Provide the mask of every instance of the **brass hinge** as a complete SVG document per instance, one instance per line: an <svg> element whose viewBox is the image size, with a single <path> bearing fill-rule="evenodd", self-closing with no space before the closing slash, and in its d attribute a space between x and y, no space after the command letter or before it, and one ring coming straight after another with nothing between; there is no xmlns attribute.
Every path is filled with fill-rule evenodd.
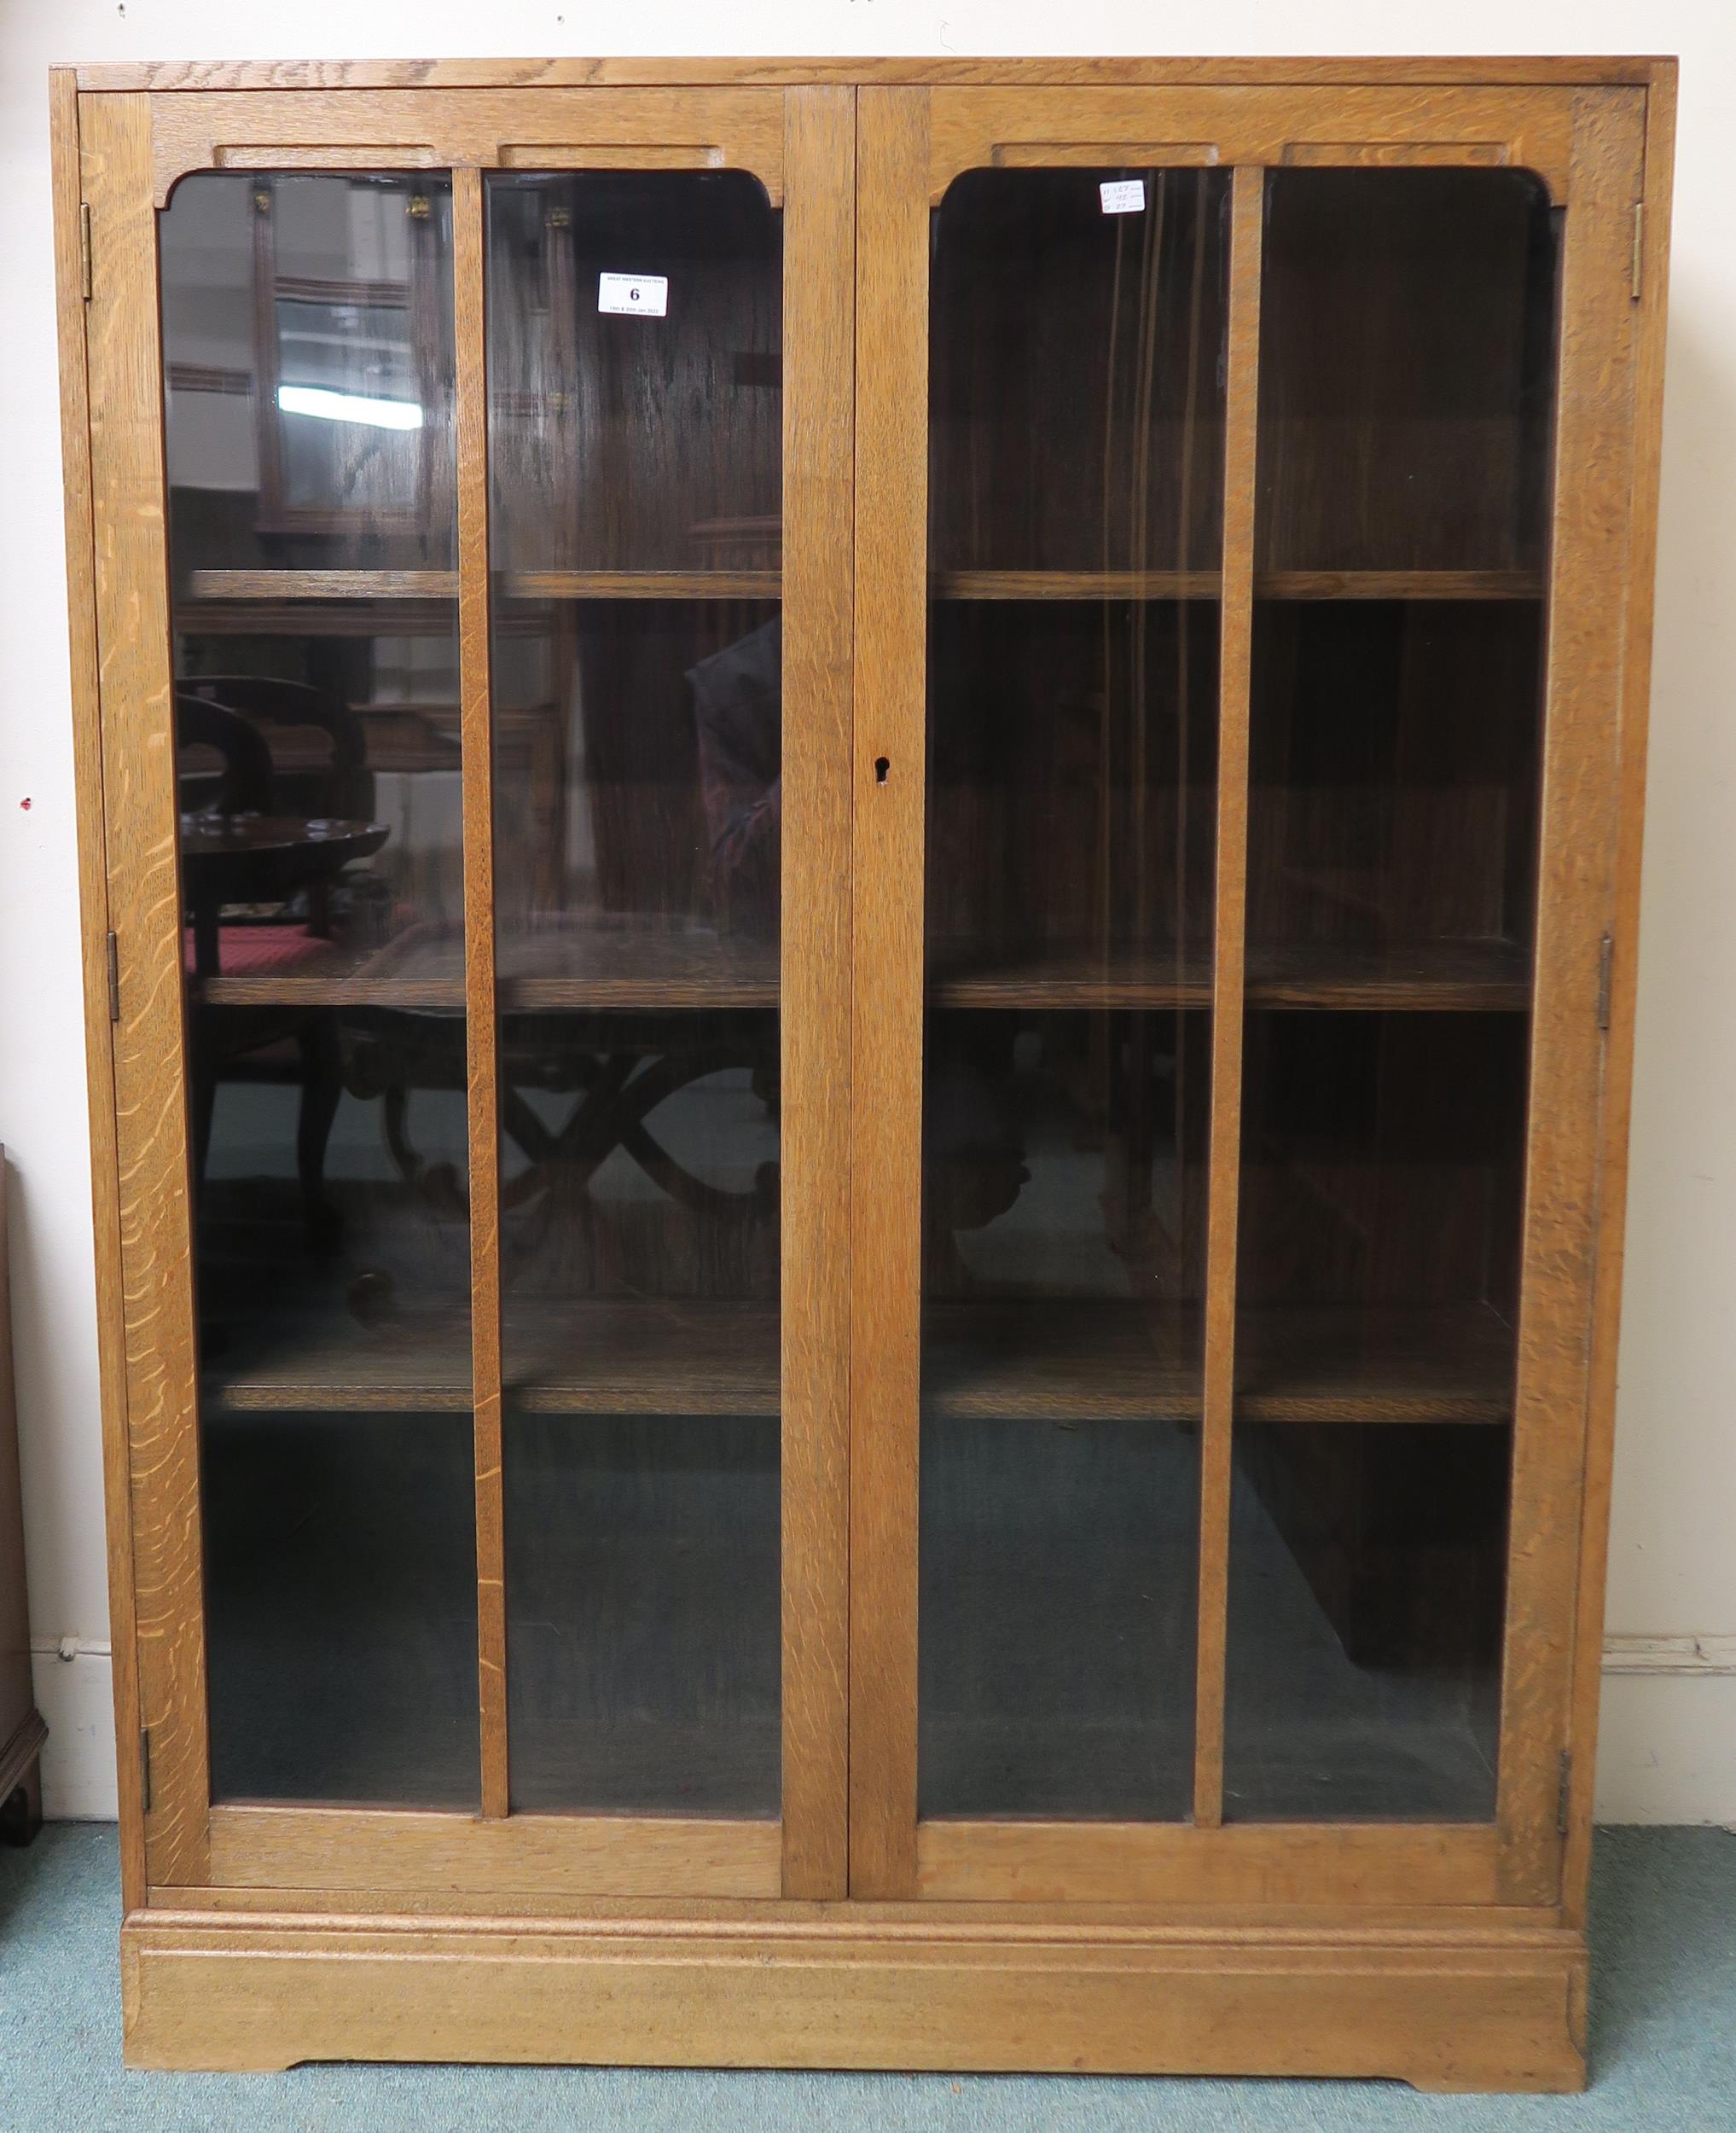
<svg viewBox="0 0 1736 2133"><path fill-rule="evenodd" d="M79 230L81 290L84 299L89 301L92 295L92 256L91 214L89 204L81 201L79 210Z"/></svg>
<svg viewBox="0 0 1736 2133"><path fill-rule="evenodd" d="M120 1017L119 982L117 935L111 930L106 935L107 971L110 1020L112 1023L118 1023Z"/></svg>
<svg viewBox="0 0 1736 2133"><path fill-rule="evenodd" d="M148 1814L152 1806L152 1779L150 1740L148 1729L141 1728L139 1736L139 1747L142 1811Z"/></svg>
<svg viewBox="0 0 1736 2133"><path fill-rule="evenodd" d="M1599 981L1597 1000L1597 1023L1600 1031L1607 1032L1611 1022L1613 943L1611 934L1606 931L1600 939Z"/></svg>
<svg viewBox="0 0 1736 2133"><path fill-rule="evenodd" d="M1560 1752L1559 1764L1557 1825L1558 1834L1565 1837L1569 1833L1572 1769L1572 1756L1571 1751L1565 1750Z"/></svg>
<svg viewBox="0 0 1736 2133"><path fill-rule="evenodd" d="M1633 231L1630 289L1632 299L1637 301L1642 294L1645 206L1643 201L1635 202L1633 212Z"/></svg>

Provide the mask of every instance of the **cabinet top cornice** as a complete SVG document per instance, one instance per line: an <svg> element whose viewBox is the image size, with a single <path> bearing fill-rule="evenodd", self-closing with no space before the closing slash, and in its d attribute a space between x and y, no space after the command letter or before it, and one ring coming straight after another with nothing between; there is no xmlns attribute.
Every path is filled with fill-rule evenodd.
<svg viewBox="0 0 1736 2133"><path fill-rule="evenodd" d="M429 88L834 84L1159 86L1188 84L1303 86L1361 85L1650 85L1675 77L1676 60L1656 56L1455 57L1135 57L688 58L574 57L486 61L453 58L367 61L229 61L103 63L72 67L80 92Z"/></svg>

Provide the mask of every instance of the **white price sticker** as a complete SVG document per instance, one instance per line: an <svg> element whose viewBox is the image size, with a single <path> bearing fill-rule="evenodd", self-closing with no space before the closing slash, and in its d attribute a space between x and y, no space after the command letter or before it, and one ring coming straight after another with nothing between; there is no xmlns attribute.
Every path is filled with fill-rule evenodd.
<svg viewBox="0 0 1736 2133"><path fill-rule="evenodd" d="M667 311L668 281L666 277L603 271L600 276L598 305L600 312L663 317Z"/></svg>
<svg viewBox="0 0 1736 2133"><path fill-rule="evenodd" d="M1145 182L1141 179L1103 182L1099 186L1103 214L1108 215L1144 212L1146 206Z"/></svg>

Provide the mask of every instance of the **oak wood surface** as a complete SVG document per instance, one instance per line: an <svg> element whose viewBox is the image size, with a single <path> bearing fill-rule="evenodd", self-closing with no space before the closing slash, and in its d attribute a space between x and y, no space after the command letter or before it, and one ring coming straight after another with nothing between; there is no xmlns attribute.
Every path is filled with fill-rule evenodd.
<svg viewBox="0 0 1736 2133"><path fill-rule="evenodd" d="M961 171L998 163L1013 145L1083 140L1112 146L1119 142L1161 165L1166 142L1187 144L1182 162L1269 168L1303 160L1315 165L1340 153L1352 164L1365 160L1362 143L1379 142L1391 164L1404 164L1409 147L1431 165L1447 144L1488 144L1498 162L1535 171L1547 183L1557 205L1566 202L1571 172L1571 92L1559 87L1515 88L1347 85L1328 96L1309 97L1286 85L1137 87L1120 84L1090 87L956 87L936 96L928 178L931 199L938 201Z"/></svg>
<svg viewBox="0 0 1736 2133"><path fill-rule="evenodd" d="M956 1901L1114 1901L1156 1904L1303 1901L1493 1904L1499 1900L1498 1837L1489 1825L1242 1822L1203 1828L1196 1822L1035 1822L1007 1820L927 1819L918 1826L919 1890L925 1895Z"/></svg>
<svg viewBox="0 0 1736 2133"><path fill-rule="evenodd" d="M924 180L930 105L921 90L867 89L857 96L856 675L851 980L854 1028L873 1036L856 1050L851 1134L851 1891L857 1896L897 1897L914 1891L916 1784L919 1299L920 1274L919 1179L922 1077L926 598L928 211Z"/></svg>
<svg viewBox="0 0 1736 2133"><path fill-rule="evenodd" d="M1408 1307L1269 1306L1243 1309L1237 1318L1237 1415L1254 1421L1496 1421L1512 1412L1512 1329L1487 1305ZM1199 1314L1187 1307L1158 1319L1130 1302L1057 1303L1043 1306L976 1302L929 1306L923 1411L953 1418L1196 1419L1201 1411ZM514 1301L506 1312L507 1398L516 1410L566 1415L771 1415L779 1412L778 1317L769 1308L724 1302L599 1300L561 1306ZM326 1311L270 1311L232 1325L224 1351L205 1366L204 1398L212 1415L469 1411L472 1401L468 1332L448 1313L410 1315L399 1326L364 1329Z"/></svg>
<svg viewBox="0 0 1736 2133"><path fill-rule="evenodd" d="M1009 56L636 58L571 56L513 60L404 59L378 61L124 61L88 64L75 69L79 90L190 92L222 89L258 90L328 88L570 86L822 83L934 85L980 82L1065 85L1206 83L1339 87L1384 83L1484 86L1495 84L1645 84L1675 74L1674 58L1643 56L1347 56L1170 57Z"/></svg>
<svg viewBox="0 0 1736 2133"><path fill-rule="evenodd" d="M949 2069L1382 2075L1431 2089L1576 2089L1582 2085L1583 1952L1558 1935L1530 1933L1489 1948L1444 1935L1433 1945L1366 1937L1092 1936L932 1927L908 1944L885 1932L847 1926L609 1927L485 1929L374 1921L351 1930L287 1919L249 1920L135 1914L123 1930L122 1994L128 2064L249 2069L340 2057Z"/></svg>
<svg viewBox="0 0 1736 2133"><path fill-rule="evenodd" d="M360 1886L370 1874L378 1886L462 1890L534 1898L544 1886L574 1894L773 1898L781 1889L781 1840L776 1821L671 1816L512 1815L494 1821L464 1815L220 1804L211 1810L212 1878L230 1888L286 1885Z"/></svg>
<svg viewBox="0 0 1736 2133"><path fill-rule="evenodd" d="M1527 570L1312 570L1258 569L1253 580L1256 597L1274 600L1519 600L1541 597L1541 575ZM935 572L931 586L935 598L1002 601L1119 599L1137 600L1218 599L1222 584L1216 570L1182 571L993 570L952 568Z"/></svg>
<svg viewBox="0 0 1736 2133"><path fill-rule="evenodd" d="M930 581L933 597L964 600L1217 599L1222 581L1216 571L1133 571L942 569ZM206 567L191 572L188 587L194 601L271 602L352 599L450 601L457 595L457 574L437 570L242 568ZM1257 597L1290 600L1536 599L1543 590L1540 574L1524 570L1449 570L1320 571L1260 570L1254 579ZM781 572L773 569L645 570L521 569L502 573L502 590L523 599L771 599L781 596Z"/></svg>
<svg viewBox="0 0 1736 2133"><path fill-rule="evenodd" d="M765 1007L778 1003L779 985L776 944L753 937L718 934L708 927L577 918L502 937L496 959L496 1005L506 1013L653 1007ZM201 997L211 1006L308 1005L457 1009L465 1003L463 942L457 932L430 921L410 927L383 947L332 945L329 954L282 972L214 976L202 982Z"/></svg>
<svg viewBox="0 0 1736 2133"><path fill-rule="evenodd" d="M142 1902L147 1881L140 1767L129 1746L139 1737L139 1703L130 1457L126 1399L124 1273L120 1243L118 1130L108 1006L107 934L109 907L95 589L95 540L79 207L82 180L76 84L72 69L59 67L50 75L50 126L76 802L96 1296L96 1320L123 1901L129 1909Z"/></svg>
<svg viewBox="0 0 1736 2133"><path fill-rule="evenodd" d="M848 377L848 311L833 276L786 294L786 555L796 555L802 319L846 344L809 372L810 525L830 544L793 564L787 619L785 980L742 942L539 944L517 979L499 972L498 1004L576 1010L601 1005L770 1004L784 993L786 1434L795 1428L798 1373L835 1428L786 1450L786 1762L799 1736L813 1820L799 1830L795 1788L783 1828L752 1824L758 1898L843 1889L843 1726L847 1708L852 1886L860 1897L990 1901L996 1887L1032 1916L1093 1888L1119 1901L1243 1886L1298 1918L1323 1901L1344 1921L1431 1891L1492 1922L1492 1985L1455 1999L1458 1956L1431 1950L1428 1990L1394 1984L1390 2072L1571 2086L1584 2025L1582 1943L1576 1932L1550 1944L1547 1991L1518 1953L1525 1927L1559 1896L1582 1919L1630 1044L1673 62L528 62L406 63L381 71L413 94L349 95L376 78L366 68L162 69L149 77L154 146L142 104L110 87L73 110L70 75L57 80L56 137L84 130L84 195L92 201L98 293L90 309L87 408L78 275L77 167L57 189L69 548L76 602L87 541L95 635L79 714L86 910L121 915L123 1019L114 1035L113 1104L101 935L86 921L100 1267L104 1189L101 1140L117 1119L115 1284L126 1341L110 1344L111 1583L138 1598L142 1704L154 1726L149 1881L200 1902L206 1876L184 1137L177 1092L163 1085L180 1012L171 776L150 749L162 745L167 711L149 187L165 183L182 154L235 167L721 167L750 135L775 198L804 148L827 183L789 201L787 266L802 218L816 250L839 242L852 215L843 109L858 108L856 608L836 563L851 455L838 451L839 375ZM1264 128L1280 167L1530 164L1568 203L1539 926L1535 957L1513 937L1376 944L1350 936L1330 943L1255 938L1237 977L1240 1008L1454 1010L1472 1020L1524 1007L1537 976L1501 1793L1495 1827L1371 1831L1290 1825L1080 1828L914 1820L916 1327L915 1195L923 1003L921 776L926 598L1065 605L1068 601L1221 599L1227 641L1251 602L1536 602L1543 588L1527 569L1196 573L946 572L929 580L924 553L927 199L962 153L1003 166L1158 158L1196 164ZM1240 1978L1211 1998L1223 1946L1208 1937L1183 1967L1203 1983L1063 2006L943 1987L943 2014L881 1996L878 1928L827 1984L855 2031L777 2001L799 1972L782 1942L754 1962L755 1995L723 2038L716 1976L671 1987L683 2051L818 2063L842 2049L920 2064L920 2035L944 2037L948 2063L1049 2063L1042 2037L1083 2038L1089 2063L1117 2065L1131 2024L1153 2065L1220 2052L1238 2072L1304 2049L1343 2072L1385 2013L1371 2015L1367 1979L1338 2001L1313 1956L1251 2020ZM1499 1269L1489 1303L1418 1313L1295 1311L1245 1303L1236 1313L1234 1415L1251 1421L1495 1421L1510 1410L1512 1339ZM953 1331L934 1313L930 1414L1224 1417L1149 1328L1027 1312ZM539 1329L548 1367L514 1390L577 1418L614 1412L769 1413L778 1398L770 1312L706 1328L697 1316L659 1353L668 1327L630 1312ZM1129 952L1021 959L970 943L951 966L938 957L930 999L988 1009L1183 1005L1218 1010L1232 980L1215 962ZM205 2048L269 2057L287 2048L267 1987L247 1987L231 2024L216 1980L244 1969L251 1927L173 1954L127 1927L130 2049L200 2050L201 2001L217 2009ZM328 1367L363 1404L468 1406L473 1384L451 1340L393 1357L258 1344L218 1360L207 1379L218 1412L313 1403ZM415 2029L416 1973L381 1956L372 2002L333 1987L315 2043L360 2052L458 2049L432 2021ZM271 573L202 590L220 613L294 631L342 613L336 598L451 599L450 575L435 587L395 580L298 588ZM506 582L525 597L771 600L777 572L552 572ZM212 1824L223 1856L316 1907L332 1824L255 1823L220 1808ZM456 1008L466 970L455 939L392 974L361 962L309 971L328 1004ZM394 1839L393 1903L420 1903L517 1818L404 1817L446 1826ZM847 1145L851 1200L810 1212L798 1281L788 1257L804 1218L791 1112L812 1105L833 1177ZM442 1962L463 1961L481 2012L471 2049L510 2055L525 2007L496 2000L492 1958L449 1944ZM674 1974L639 1948L613 1973L640 2014L610 2049L639 2057L653 1998ZM1358 1189L1343 1159L1303 1150L1294 1177L1343 1223ZM799 689L854 735L848 822L844 787L807 722ZM654 1826L605 1869L654 1881L680 1850ZM572 1979L542 1950L517 1973L553 2021ZM647 138L642 96L619 122L605 109L615 80L659 98L672 140ZM1605 1051L1596 1035L1597 944L1605 927L1617 936ZM614 1903L591 1893L587 1833L572 1845L559 1902ZM1632 200L1644 183L1646 292L1628 296ZM1576 1750L1565 1862L1555 1828L1558 1752ZM716 84L714 124L683 126L679 83ZM790 1066L808 1016L836 1086ZM311 1917L293 1955L334 1970L331 1927ZM124 1793L130 1630L116 1602ZM491 1869L460 1869L467 1909L495 1901ZM846 1545L838 1482L846 1425L853 1481ZM87 425L98 446L90 515L79 503ZM699 1838L669 1888L741 1864L700 1865ZM793 736L816 741L806 764L810 834L795 828L804 769ZM798 941L833 941L850 992ZM845 1699L840 1629L849 1577L851 1694ZM851 1016L874 1040L847 1061ZM786 82L816 84L807 106L779 93ZM788 925L798 880L812 920Z"/></svg>
<svg viewBox="0 0 1736 2133"><path fill-rule="evenodd" d="M305 151L309 167L584 167L587 148L604 152L604 167L621 168L624 150L681 143L716 152L702 163L748 170L761 179L774 206L782 200L783 97L775 88L649 87L476 90L457 99L413 88L300 89L291 93L154 96L150 104L154 204L164 206L177 178L189 171L215 168L293 168Z"/></svg>
<svg viewBox="0 0 1736 2133"><path fill-rule="evenodd" d="M453 266L456 321L458 584L464 902L464 1003L467 1043L471 1381L473 1446L482 1811L486 1818L503 1817L509 1805L502 1408L502 1324L499 1213L500 1111L494 894L493 727L489 584L489 497L484 209L480 174L465 168L454 173Z"/></svg>
<svg viewBox="0 0 1736 2133"><path fill-rule="evenodd" d="M119 1218L141 1724L149 1731L151 1796L142 1819L149 1877L197 1883L206 1879L207 1760L188 1127L182 1076L182 944L174 834L177 817L163 519L164 474L154 225L148 177L150 131L148 99L123 96L79 107L83 194L91 210L96 291L86 310L98 654L109 908L115 933L121 1012L112 1035L120 1171Z"/></svg>
<svg viewBox="0 0 1736 2133"><path fill-rule="evenodd" d="M790 1898L843 1897L848 1888L851 1441L851 1135L853 1044L851 993L839 979L850 965L853 621L851 424L855 389L855 98L848 88L819 87L787 92L785 162L790 184L784 222L784 487L785 549L781 1042L783 1487L783 1888Z"/></svg>
<svg viewBox="0 0 1736 2133"><path fill-rule="evenodd" d="M1244 970L1248 852L1248 782L1260 335L1262 232L1266 174L1259 169L1238 168L1232 195L1224 454L1218 764L1213 931L1214 949L1205 1318L1193 1813L1201 1829L1215 1828L1222 1821L1233 1408L1235 1386L1237 1240L1240 1178Z"/></svg>
<svg viewBox="0 0 1736 2133"><path fill-rule="evenodd" d="M1570 1921L1582 1926L1586 1915L1594 1813L1594 1753L1601 1677L1633 1068L1642 832L1652 632L1675 115L1675 69L1667 65L1653 76L1646 113L1645 185L1634 375L1634 428L1630 528L1624 589L1626 622L1620 700L1619 812L1611 915L1611 971L1600 1122L1596 1282L1592 1317L1591 1377L1576 1610L1569 1744L1573 1758L1561 1893Z"/></svg>
<svg viewBox="0 0 1736 2133"><path fill-rule="evenodd" d="M1558 1818L1571 1677L1571 1646L1584 1480L1599 1179L1598 1120L1605 1057L1599 1013L1601 936L1613 916L1620 767L1619 749L1634 422L1634 311L1629 284L1634 203L1643 180L1645 96L1636 90L1575 96L1575 197L1563 257L1553 553L1523 1258L1511 1511L1515 1546L1509 1566L1498 1817L1503 1834L1503 1896L1519 1902L1560 1894L1563 1837Z"/></svg>

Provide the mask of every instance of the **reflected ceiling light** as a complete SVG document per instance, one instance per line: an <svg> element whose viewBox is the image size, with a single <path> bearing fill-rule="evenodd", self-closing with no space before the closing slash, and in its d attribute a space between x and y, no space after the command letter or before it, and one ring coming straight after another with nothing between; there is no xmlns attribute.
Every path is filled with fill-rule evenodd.
<svg viewBox="0 0 1736 2133"><path fill-rule="evenodd" d="M310 416L327 420L348 421L398 430L415 430L423 426L423 410L418 403L351 395L325 388L280 384L276 401L281 411Z"/></svg>

